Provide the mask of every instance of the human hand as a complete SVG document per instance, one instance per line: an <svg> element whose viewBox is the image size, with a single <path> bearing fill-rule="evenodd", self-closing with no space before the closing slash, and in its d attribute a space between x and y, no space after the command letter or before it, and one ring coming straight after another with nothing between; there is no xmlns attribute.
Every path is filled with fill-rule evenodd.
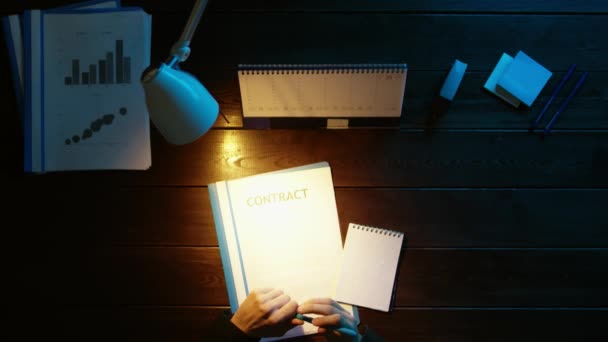
<svg viewBox="0 0 608 342"><path fill-rule="evenodd" d="M303 324L303 322L294 319L298 305L288 296L278 289L266 288L252 291L238 309L231 319L231 322L247 335L258 337L266 337L281 336L287 331L297 325Z"/></svg>
<svg viewBox="0 0 608 342"><path fill-rule="evenodd" d="M312 324L319 327L318 333L325 333L329 331L334 335L343 337L345 340L352 341L358 341L362 338L357 332L357 327L359 323L354 317L339 304L330 298L314 298L305 302L298 307L297 312L301 314L305 314L309 313L322 315L323 316L313 318ZM350 330L356 333L354 337L340 332L339 331L341 328Z"/></svg>

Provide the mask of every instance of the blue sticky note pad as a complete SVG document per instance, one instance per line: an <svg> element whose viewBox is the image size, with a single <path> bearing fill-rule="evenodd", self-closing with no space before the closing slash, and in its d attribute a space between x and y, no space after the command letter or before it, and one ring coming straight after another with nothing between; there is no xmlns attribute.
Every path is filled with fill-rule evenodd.
<svg viewBox="0 0 608 342"><path fill-rule="evenodd" d="M504 91L512 95L528 106L531 106L547 83L553 73L544 67L520 50L497 83L497 90Z"/></svg>
<svg viewBox="0 0 608 342"><path fill-rule="evenodd" d="M510 94L506 93L502 93L498 90L496 86L498 81L503 75L506 70L511 64L513 62L513 58L505 53L503 53L499 61L491 74L486 82L484 86L485 89L502 99L516 108L520 106L521 102L516 98Z"/></svg>

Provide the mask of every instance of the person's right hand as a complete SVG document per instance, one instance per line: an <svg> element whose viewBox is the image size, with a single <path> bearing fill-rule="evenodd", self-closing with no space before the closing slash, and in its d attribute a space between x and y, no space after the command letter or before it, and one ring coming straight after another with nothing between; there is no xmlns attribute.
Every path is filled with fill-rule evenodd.
<svg viewBox="0 0 608 342"><path fill-rule="evenodd" d="M352 341L359 341L361 338L357 331L357 327L359 323L354 317L339 304L331 298L315 298L307 301L298 307L297 312L301 314L307 314L309 313L322 315L313 319L312 324L319 327L318 332L323 333L330 332L335 335L341 337L345 340ZM340 333L338 329L345 328L355 333L355 336L351 336Z"/></svg>
<svg viewBox="0 0 608 342"><path fill-rule="evenodd" d="M247 335L258 337L268 337L281 336L287 331L297 325L303 324L303 322L294 319L298 304L280 290L276 289L265 288L252 291L238 309L231 319L231 322Z"/></svg>

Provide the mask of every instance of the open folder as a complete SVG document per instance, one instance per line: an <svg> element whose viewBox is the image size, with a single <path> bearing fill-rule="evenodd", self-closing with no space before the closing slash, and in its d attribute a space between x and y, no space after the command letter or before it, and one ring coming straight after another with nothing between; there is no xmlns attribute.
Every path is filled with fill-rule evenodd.
<svg viewBox="0 0 608 342"><path fill-rule="evenodd" d="M331 171L328 163L322 162L301 167L209 184L209 191L231 310L235 311L253 289L268 287L281 289L300 304L310 298L325 297L335 298L337 279L343 250ZM281 338L316 333L317 327L309 323L291 329ZM343 306L358 319L356 307L345 304Z"/></svg>

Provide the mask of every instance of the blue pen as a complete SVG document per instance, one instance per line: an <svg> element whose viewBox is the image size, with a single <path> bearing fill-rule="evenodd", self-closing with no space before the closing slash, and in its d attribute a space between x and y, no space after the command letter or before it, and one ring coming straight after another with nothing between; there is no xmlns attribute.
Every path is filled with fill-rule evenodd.
<svg viewBox="0 0 608 342"><path fill-rule="evenodd" d="M335 328L323 327L325 328L339 332L345 335L352 336L357 336L358 332L354 331L353 329L345 328ZM303 315L299 313L297 313L295 318L312 324L312 322L313 318L308 316Z"/></svg>
<svg viewBox="0 0 608 342"><path fill-rule="evenodd" d="M560 115L565 109L571 100L587 78L589 73L588 72L584 72L579 79L576 85L572 91L570 93L554 116L544 130L544 134L546 134L550 133L552 127L555 122Z"/></svg>
<svg viewBox="0 0 608 342"><path fill-rule="evenodd" d="M576 64L572 64L572 65L567 72L563 77L558 85L555 89L533 124L530 126L529 131L532 132L536 128L543 117L545 113L560 91L576 69Z"/></svg>

